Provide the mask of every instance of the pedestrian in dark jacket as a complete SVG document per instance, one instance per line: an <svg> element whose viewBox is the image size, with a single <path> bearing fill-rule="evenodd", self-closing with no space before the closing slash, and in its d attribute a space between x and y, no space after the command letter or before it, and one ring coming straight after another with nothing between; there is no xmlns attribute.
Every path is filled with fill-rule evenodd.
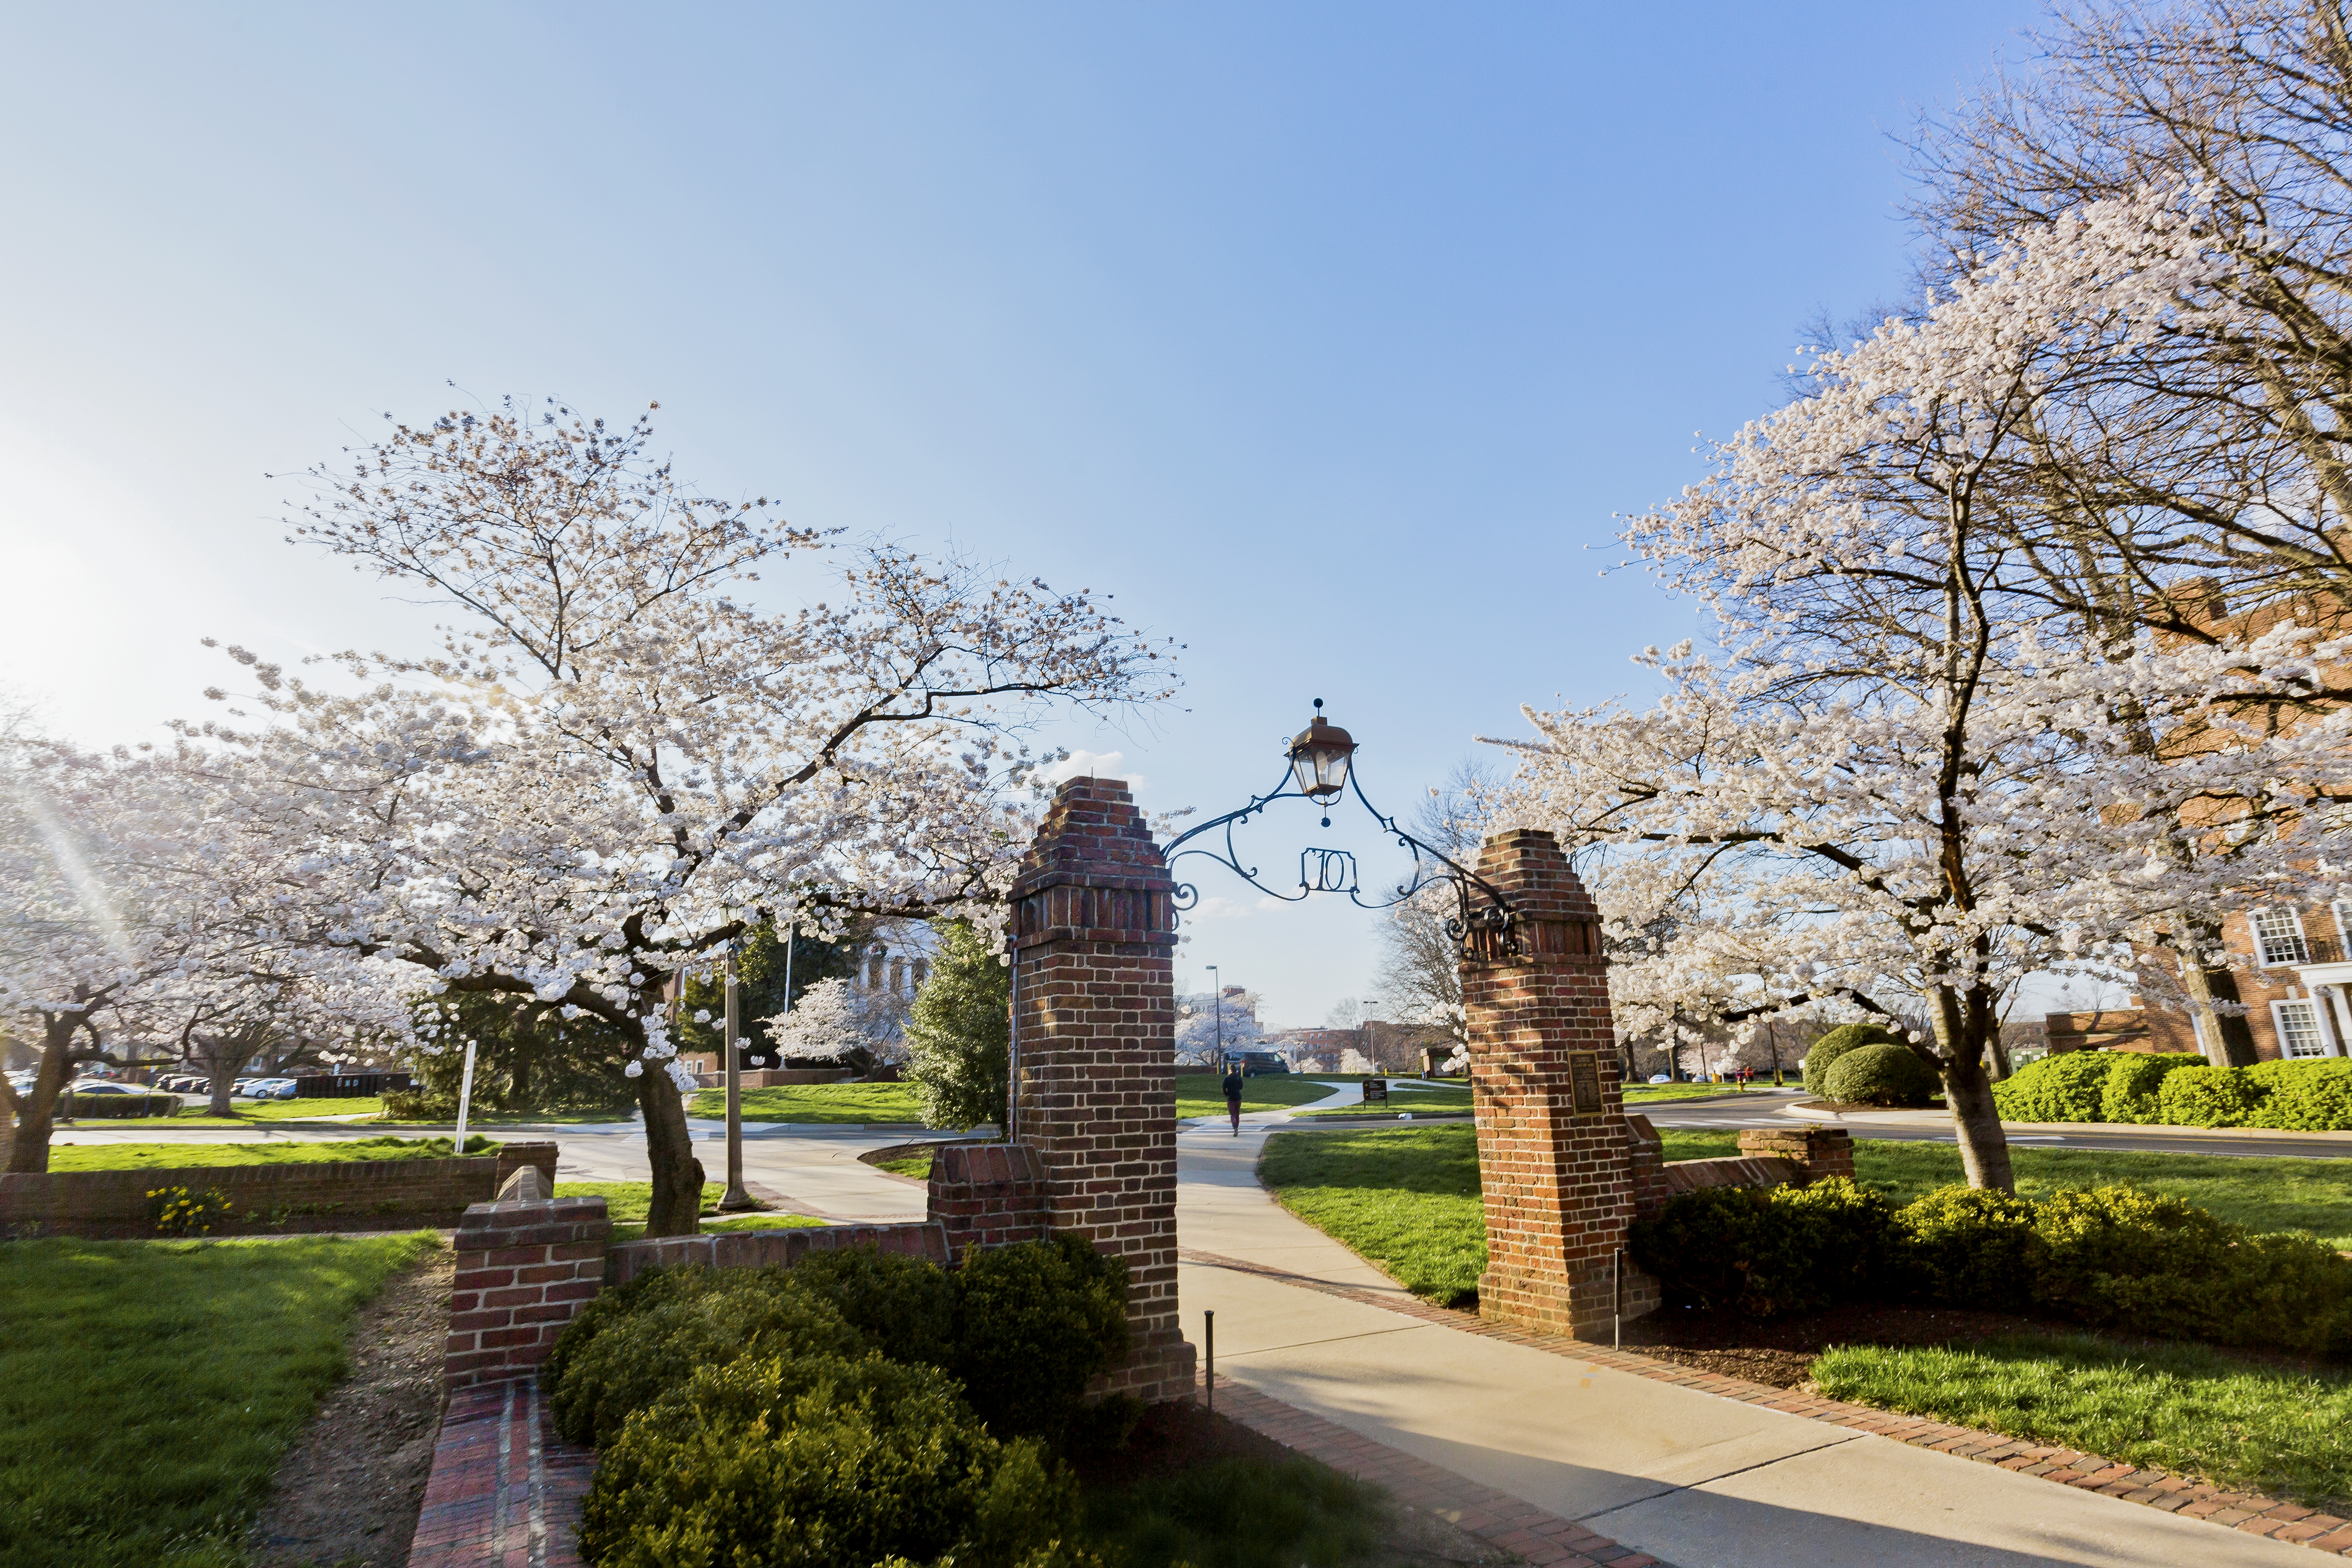
<svg viewBox="0 0 2352 1568"><path fill-rule="evenodd" d="M1226 1101L1234 1136L1238 1136L1244 1077L1238 1063L1230 1063L1222 1082L1222 1087Z"/></svg>

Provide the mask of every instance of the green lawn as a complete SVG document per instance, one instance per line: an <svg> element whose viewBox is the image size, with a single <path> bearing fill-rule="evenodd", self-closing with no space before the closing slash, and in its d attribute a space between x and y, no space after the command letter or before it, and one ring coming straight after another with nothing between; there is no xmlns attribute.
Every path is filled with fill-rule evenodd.
<svg viewBox="0 0 2352 1568"><path fill-rule="evenodd" d="M1328 1087L1295 1075L1264 1074L1245 1079L1242 1109L1246 1112L1273 1111L1321 1100L1333 1092ZM1222 1075L1209 1072L1181 1073L1175 1074L1176 1115L1179 1120L1225 1116L1226 1107L1221 1088Z"/></svg>
<svg viewBox="0 0 2352 1568"><path fill-rule="evenodd" d="M173 1122L221 1126L257 1121L299 1121L381 1113L383 1106L380 1097L356 1098L314 1098L288 1100L232 1100L232 1114L226 1118L210 1116L208 1098L189 1095Z"/></svg>
<svg viewBox="0 0 2352 1568"><path fill-rule="evenodd" d="M1708 1098L1748 1092L1769 1091L1772 1087L1768 1081L1759 1081L1744 1090L1737 1084L1703 1084L1683 1083L1625 1085L1622 1091L1623 1100L1628 1105L1652 1101Z"/></svg>
<svg viewBox="0 0 2352 1568"><path fill-rule="evenodd" d="M741 1089L741 1117L746 1121L815 1123L921 1123L922 1114L915 1085L908 1083L836 1083ZM692 1099L689 1115L719 1119L726 1114L723 1089L699 1090Z"/></svg>
<svg viewBox="0 0 2352 1568"><path fill-rule="evenodd" d="M649 1209L652 1186L650 1182L557 1182L553 1195L558 1197L599 1196L605 1199L616 1242L642 1237ZM723 1183L705 1183L702 1194L700 1212L704 1230L786 1228L823 1226L829 1222L812 1216L769 1212L719 1218L718 1205L726 1190Z"/></svg>
<svg viewBox="0 0 2352 1568"><path fill-rule="evenodd" d="M2305 1505L2340 1513L2352 1511L2352 1454L2343 1437L2352 1427L2352 1374L2305 1376L2259 1369L2198 1345L2120 1348L2091 1335L2007 1337L1968 1348L1833 1347L1812 1364L1811 1376L1826 1395L2090 1452L2121 1462L2185 1472L2223 1486L2288 1497Z"/></svg>
<svg viewBox="0 0 2352 1568"><path fill-rule="evenodd" d="M397 1160L448 1157L454 1151L448 1137L407 1139L385 1136L361 1140L309 1142L289 1141L238 1144L179 1142L145 1143L52 1144L49 1167L52 1172L184 1167L208 1167L306 1163ZM473 1154L494 1153L501 1145L469 1133L467 1152Z"/></svg>
<svg viewBox="0 0 2352 1568"><path fill-rule="evenodd" d="M926 1151L921 1152L889 1161L878 1163L876 1168L895 1174L918 1180L928 1181L934 1157L931 1152Z"/></svg>
<svg viewBox="0 0 2352 1568"><path fill-rule="evenodd" d="M0 1563L17 1568L230 1568L246 1562L237 1540L268 1491L277 1462L344 1367L343 1340L351 1315L390 1276L439 1245L425 1233L359 1238L316 1237L214 1242L117 1242L48 1238L0 1245Z"/></svg>
<svg viewBox="0 0 2352 1568"><path fill-rule="evenodd" d="M1358 1099L1339 1107L1302 1114L1308 1119L1329 1116L1396 1115L1405 1112L1465 1113L1473 1110L1472 1092L1466 1085L1449 1085L1426 1089L1406 1089L1392 1088L1387 1102L1366 1105Z"/></svg>
<svg viewBox="0 0 2352 1568"><path fill-rule="evenodd" d="M1259 1176L1286 1208L1382 1267L1414 1292L1450 1306L1469 1300L1486 1260L1475 1129L1455 1126L1273 1134L1261 1159ZM2260 1231L2299 1230L2352 1250L2352 1161L2100 1152L2011 1146L2021 1193L2035 1197L2066 1185L2083 1186L2130 1181L2154 1191L2176 1194L2218 1215ZM1856 1142L1857 1176L1901 1203L1962 1179L1958 1150L1951 1145L1867 1140ZM1662 1129L1661 1137L1669 1162L1737 1153L1734 1131Z"/></svg>

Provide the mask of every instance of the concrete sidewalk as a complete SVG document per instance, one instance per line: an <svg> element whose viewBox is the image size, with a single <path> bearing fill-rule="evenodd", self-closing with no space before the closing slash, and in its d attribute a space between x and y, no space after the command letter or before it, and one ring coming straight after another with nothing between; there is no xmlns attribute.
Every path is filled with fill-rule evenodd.
<svg viewBox="0 0 2352 1568"><path fill-rule="evenodd" d="M1794 1415L1715 1396L1196 1259L1180 1268L1185 1333L1199 1343L1203 1309L1216 1311L1218 1374L1684 1568L1880 1568L1911 1563L2009 1568L2065 1563L2116 1568L2151 1563L2287 1568L2317 1561L2305 1549ZM1362 1289L1403 1293L1362 1260L1278 1208L1251 1173L1262 1139L1215 1129L1180 1134L1179 1228L1183 1247Z"/></svg>

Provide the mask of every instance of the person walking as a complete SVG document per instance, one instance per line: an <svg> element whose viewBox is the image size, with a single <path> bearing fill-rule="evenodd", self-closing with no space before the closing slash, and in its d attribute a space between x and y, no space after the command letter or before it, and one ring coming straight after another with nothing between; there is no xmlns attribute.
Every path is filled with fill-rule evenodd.
<svg viewBox="0 0 2352 1568"><path fill-rule="evenodd" d="M1226 1101L1234 1136L1238 1137L1244 1079L1240 1062L1229 1059L1222 1083L1223 1091Z"/></svg>

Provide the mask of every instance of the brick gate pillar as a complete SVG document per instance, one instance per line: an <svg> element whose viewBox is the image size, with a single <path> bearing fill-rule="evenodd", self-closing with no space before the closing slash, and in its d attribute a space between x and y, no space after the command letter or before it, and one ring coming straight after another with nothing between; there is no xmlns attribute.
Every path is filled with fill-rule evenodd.
<svg viewBox="0 0 2352 1568"><path fill-rule="evenodd" d="M1475 932L1461 966L1489 1260L1479 1284L1480 1315L1548 1331L1588 1338L1608 1333L1612 1311L1612 1263L1635 1215L1634 1142L1624 1115L1596 908L1549 831L1516 828L1487 838L1477 864L1478 874L1504 893L1515 910L1517 952L1507 952L1496 933ZM1657 1283L1626 1260L1623 1279L1625 1316L1639 1317L1659 1305Z"/></svg>
<svg viewBox="0 0 2352 1568"><path fill-rule="evenodd" d="M1013 1138L1035 1152L1043 1167L1045 1223L1054 1231L1075 1231L1129 1263L1132 1348L1127 1367L1111 1374L1108 1386L1150 1402L1192 1394L1194 1350L1181 1339L1177 1309L1176 1163L1173 1072L1173 885L1150 832L1121 781L1077 777L1062 784L1011 890L1011 947L1015 961Z"/></svg>

